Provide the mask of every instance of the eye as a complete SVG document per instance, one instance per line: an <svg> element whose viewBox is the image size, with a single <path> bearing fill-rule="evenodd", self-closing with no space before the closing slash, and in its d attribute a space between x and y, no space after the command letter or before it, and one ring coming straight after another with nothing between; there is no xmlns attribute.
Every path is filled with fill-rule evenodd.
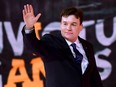
<svg viewBox="0 0 116 87"><path fill-rule="evenodd" d="M67 23L65 22L63 22L63 25L67 25Z"/></svg>
<svg viewBox="0 0 116 87"><path fill-rule="evenodd" d="M72 23L72 26L77 26L77 23Z"/></svg>

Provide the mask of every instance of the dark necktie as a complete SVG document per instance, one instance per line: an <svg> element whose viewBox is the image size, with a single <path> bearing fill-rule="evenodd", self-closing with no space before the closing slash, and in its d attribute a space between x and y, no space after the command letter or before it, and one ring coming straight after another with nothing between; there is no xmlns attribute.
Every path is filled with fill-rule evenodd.
<svg viewBox="0 0 116 87"><path fill-rule="evenodd" d="M77 44L73 43L71 45L73 48L73 50L76 56L75 55L75 60L78 65L79 70L80 68L81 74L82 72L81 68L81 64L83 57L83 55L77 50L76 45Z"/></svg>

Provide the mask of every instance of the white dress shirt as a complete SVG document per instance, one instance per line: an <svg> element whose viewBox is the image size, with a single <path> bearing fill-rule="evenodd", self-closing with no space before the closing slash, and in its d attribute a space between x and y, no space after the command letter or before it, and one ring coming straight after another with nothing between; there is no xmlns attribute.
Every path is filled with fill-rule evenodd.
<svg viewBox="0 0 116 87"><path fill-rule="evenodd" d="M78 39L74 42L76 45L76 47L79 52L83 55L82 63L81 64L82 73L83 75L88 65L88 63L89 63L86 55L82 45L79 41ZM72 45L71 47L72 42L68 41L67 39L66 41L70 48L72 53L73 53L74 59L75 57L76 56L74 51L73 50Z"/></svg>

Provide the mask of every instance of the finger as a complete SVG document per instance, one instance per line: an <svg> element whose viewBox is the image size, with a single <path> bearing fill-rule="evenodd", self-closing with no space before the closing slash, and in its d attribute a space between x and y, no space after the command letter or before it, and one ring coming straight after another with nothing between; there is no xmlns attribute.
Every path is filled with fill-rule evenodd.
<svg viewBox="0 0 116 87"><path fill-rule="evenodd" d="M26 5L27 11L27 13L31 12L29 4Z"/></svg>
<svg viewBox="0 0 116 87"><path fill-rule="evenodd" d="M24 8L22 11L24 17L25 13Z"/></svg>
<svg viewBox="0 0 116 87"><path fill-rule="evenodd" d="M40 12L36 17L36 21L37 20L40 18L41 14Z"/></svg>
<svg viewBox="0 0 116 87"><path fill-rule="evenodd" d="M31 4L30 6L29 4L30 12L34 14L33 8Z"/></svg>
<svg viewBox="0 0 116 87"><path fill-rule="evenodd" d="M25 6L24 4L24 11L26 15L28 13L27 8L26 4Z"/></svg>

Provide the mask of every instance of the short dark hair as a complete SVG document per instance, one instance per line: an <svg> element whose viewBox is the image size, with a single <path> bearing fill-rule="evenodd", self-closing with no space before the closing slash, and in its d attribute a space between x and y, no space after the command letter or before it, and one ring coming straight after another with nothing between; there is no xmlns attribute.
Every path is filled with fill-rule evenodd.
<svg viewBox="0 0 116 87"><path fill-rule="evenodd" d="M83 13L81 9L74 7L68 7L70 8L63 9L61 12L60 17L65 16L66 16L66 17L70 15L74 15L75 17L80 19L80 24L82 24L83 18Z"/></svg>

